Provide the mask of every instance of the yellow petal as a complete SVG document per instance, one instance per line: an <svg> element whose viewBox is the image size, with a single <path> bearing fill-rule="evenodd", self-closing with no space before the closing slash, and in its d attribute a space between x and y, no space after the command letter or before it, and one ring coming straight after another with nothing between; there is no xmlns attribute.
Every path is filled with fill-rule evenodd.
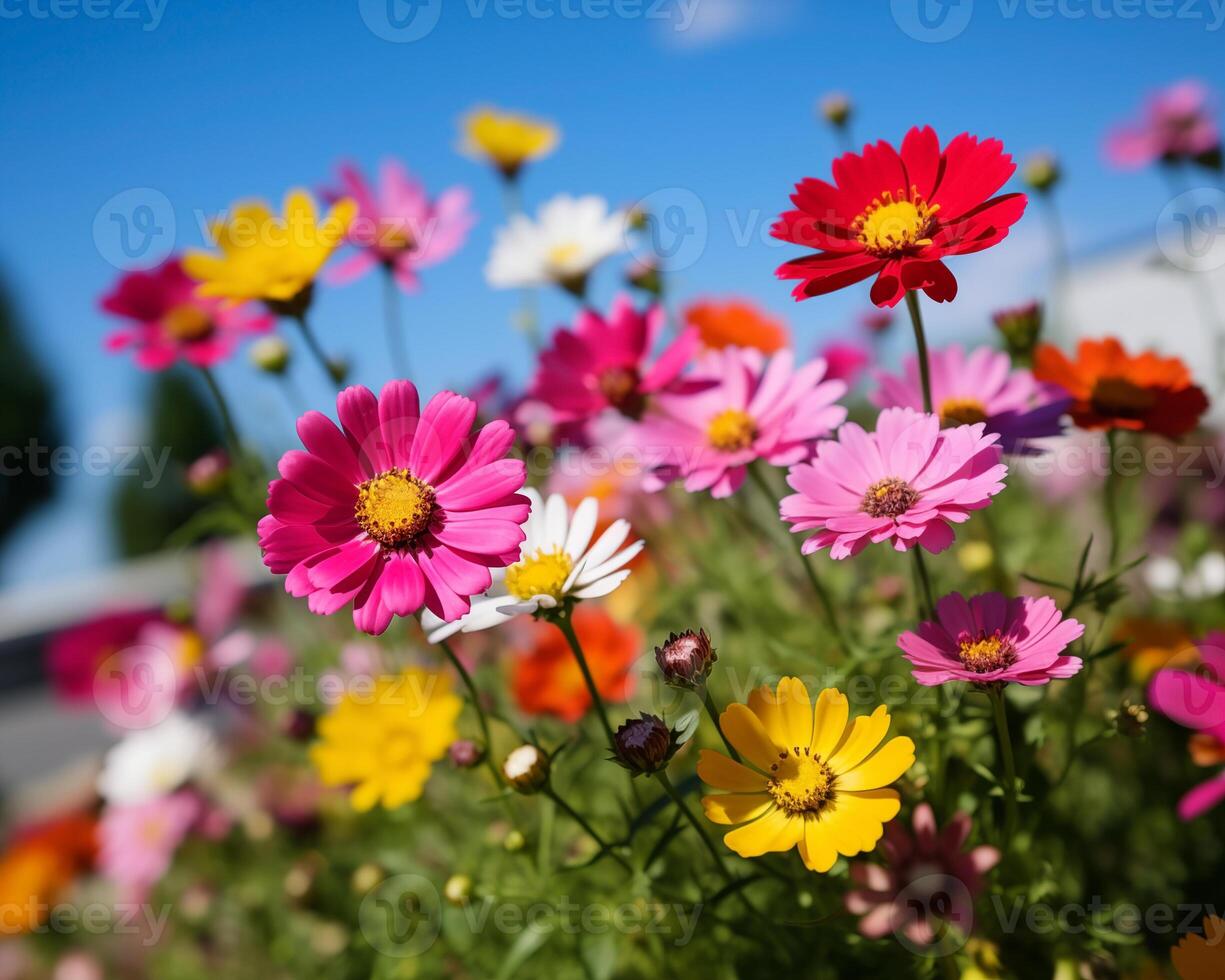
<svg viewBox="0 0 1225 980"><path fill-rule="evenodd" d="M303 238L311 237L318 223L318 218L314 200L308 192L300 188L294 188L287 193L284 202L284 216L290 232L290 241L299 241Z"/></svg>
<svg viewBox="0 0 1225 980"><path fill-rule="evenodd" d="M783 716L775 691L766 684L752 690L747 700L747 707L758 717L771 740L777 745L783 746L787 744L785 733Z"/></svg>
<svg viewBox="0 0 1225 980"><path fill-rule="evenodd" d="M382 787L379 781L372 779L357 785L350 795L350 802L354 809L360 812L366 812L370 810L378 803L382 793Z"/></svg>
<svg viewBox="0 0 1225 980"><path fill-rule="evenodd" d="M822 691L817 700L811 746L812 752L824 759L828 759L841 739L846 726L849 710L849 706L846 696L834 688L827 688Z"/></svg>
<svg viewBox="0 0 1225 980"><path fill-rule="evenodd" d="M782 810L776 808L754 822L743 825L723 836L725 844L743 858L754 857L769 852L786 851L797 844L803 833L804 820L790 816Z"/></svg>
<svg viewBox="0 0 1225 980"><path fill-rule="evenodd" d="M859 815L865 820L883 823L893 819L900 810L900 796L896 790L888 788L838 793L837 803L838 809L847 809Z"/></svg>
<svg viewBox="0 0 1225 980"><path fill-rule="evenodd" d="M705 814L712 822L722 824L738 824L753 820L763 815L773 804L773 798L767 793L749 793L747 794L726 794L703 797L702 804Z"/></svg>
<svg viewBox="0 0 1225 980"><path fill-rule="evenodd" d="M888 742L875 754L850 772L837 774L837 786L840 791L851 791L870 790L885 786L899 778L915 761L914 744L909 737L895 737Z"/></svg>
<svg viewBox="0 0 1225 980"><path fill-rule="evenodd" d="M697 768L698 775L704 782L713 787L734 792L756 792L764 790L767 782L766 777L716 751L704 749L700 753Z"/></svg>
<svg viewBox="0 0 1225 980"><path fill-rule="evenodd" d="M891 721L886 707L882 704L869 716L860 716L855 719L847 737L828 759L828 763L836 773L851 770L866 758L880 743L887 733Z"/></svg>
<svg viewBox="0 0 1225 980"><path fill-rule="evenodd" d="M805 822L803 839L800 846L801 857L806 867L810 870L823 873L829 871L837 859L838 853L827 822L811 819Z"/></svg>
<svg viewBox="0 0 1225 980"><path fill-rule="evenodd" d="M731 743L745 758L764 771L769 771L770 767L779 761L780 749L770 738L758 717L743 704L735 703L727 708L720 717L720 724L725 735Z"/></svg>
<svg viewBox="0 0 1225 980"><path fill-rule="evenodd" d="M779 682L777 699L783 719L785 738L784 745L801 750L812 742L814 713L806 685L797 677L785 677Z"/></svg>

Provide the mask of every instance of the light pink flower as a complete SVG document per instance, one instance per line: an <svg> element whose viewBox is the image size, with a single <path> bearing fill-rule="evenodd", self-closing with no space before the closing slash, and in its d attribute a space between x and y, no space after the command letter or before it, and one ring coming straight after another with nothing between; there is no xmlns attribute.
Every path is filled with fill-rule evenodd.
<svg viewBox="0 0 1225 980"><path fill-rule="evenodd" d="M683 480L687 492L710 491L714 498L728 497L743 484L748 465L759 459L775 466L786 466L810 457L815 441L846 419L846 409L835 402L848 390L844 382L826 380L827 364L818 358L796 368L792 351L783 350L767 358L759 350L731 346L708 353L679 390L660 394L634 435L648 472L643 486L654 491L673 480Z"/></svg>
<svg viewBox="0 0 1225 980"><path fill-rule="evenodd" d="M1210 736L1218 744L1225 742L1225 632L1215 632L1206 635L1199 645L1201 665L1195 672L1173 669L1164 669L1157 672L1150 681L1148 699L1151 706L1179 724ZM1214 777L1190 790L1179 802L1178 812L1181 819L1188 822L1225 800L1225 769Z"/></svg>
<svg viewBox="0 0 1225 980"><path fill-rule="evenodd" d="M941 430L939 418L904 408L891 408L880 412L875 433L866 433L858 424L848 423L839 428L836 439L819 442L815 460L792 467L786 480L797 493L783 498L779 512L794 533L818 531L802 544L805 555L829 546L831 557L841 559L857 554L870 543L890 542L900 552L918 545L935 554L948 548L954 541L952 525L967 521L971 512L987 507L992 496L1003 489L1008 467L1000 462L999 435L986 433L983 423Z"/></svg>
<svg viewBox="0 0 1225 980"><path fill-rule="evenodd" d="M936 620L920 623L917 632L906 631L898 638L898 645L915 668L913 674L918 683L927 687L958 680L981 684L1011 682L1029 686L1044 685L1054 678L1069 678L1081 670L1083 661L1062 652L1084 633L1084 626L1074 619L1065 619L1051 598L1020 597L1011 599L994 592L966 598L959 593L947 594L936 603Z"/></svg>
<svg viewBox="0 0 1225 980"><path fill-rule="evenodd" d="M307 451L291 450L279 460L280 479L269 484L268 514L258 524L266 564L277 574L287 574L286 591L307 599L311 612L330 616L351 603L356 627L375 636L385 631L394 615L411 616L424 606L448 623L468 613L471 595L483 593L491 585L491 570L517 562L530 502L519 491L527 478L524 462L506 457L515 436L505 421L492 421L472 437L477 404L453 392L440 392L421 410L416 387L408 381L391 381L377 397L363 386L348 387L336 397L340 428L320 412L308 412L298 420L298 432Z"/></svg>
<svg viewBox="0 0 1225 980"><path fill-rule="evenodd" d="M550 347L541 353L538 369L526 397L549 406L557 423L587 422L610 408L629 418L639 419L649 399L675 381L688 364L699 344L698 333L692 328L685 329L651 365L647 363L666 326L664 308L655 304L640 314L629 297L622 295L615 300L606 318L588 307L579 312L572 329L560 328L555 332Z"/></svg>
<svg viewBox="0 0 1225 980"><path fill-rule="evenodd" d="M1042 451L1030 445L1031 440L1062 435L1061 418L1072 402L1067 393L1055 385L1038 383L1027 369L1013 369L1008 354L985 346L966 354L960 345L953 346L930 353L931 391L934 411L945 425L986 423L986 431L999 434L1002 451L1006 454L1032 454ZM872 394L872 402L881 408L907 407L922 411L923 401L917 358L912 355L905 360L901 376L882 371L876 373L880 388Z"/></svg>
<svg viewBox="0 0 1225 980"><path fill-rule="evenodd" d="M411 176L400 161L386 160L381 166L377 191L354 165L346 164L339 166L340 188L324 191L322 196L332 202L347 197L356 202L357 213L349 229L348 241L359 249L356 253L332 266L328 274L330 281L337 283L350 282L380 265L390 268L399 286L406 291L415 291L419 286L418 270L441 262L460 250L477 217L469 209L471 194L465 187L453 187L443 192L436 201L430 199L423 185Z"/></svg>
<svg viewBox="0 0 1225 980"><path fill-rule="evenodd" d="M983 876L998 864L1002 854L995 847L981 845L967 852L962 849L971 832L971 817L960 811L940 831L930 804L922 803L913 811L913 837L900 820L888 823L878 849L888 863L884 866L865 862L852 862L849 875L859 887L847 893L843 900L847 911L860 917L859 932L870 939L901 933L914 943L928 945L936 939L938 922L952 923L962 935L969 935L973 925L973 900L983 889Z"/></svg>
<svg viewBox="0 0 1225 980"><path fill-rule="evenodd" d="M180 358L198 367L209 367L227 358L244 336L272 331L276 317L255 311L249 306L228 304L216 299L196 296L197 283L186 274L177 258L171 258L155 269L126 273L100 303L102 310L128 321L126 325L110 333L105 340L106 350L113 352L132 350L138 367L152 371L168 369Z"/></svg>
<svg viewBox="0 0 1225 980"><path fill-rule="evenodd" d="M1210 155L1220 149L1220 133L1213 116L1215 108L1211 94L1207 87L1198 81L1186 80L1157 91L1150 96L1138 119L1116 128L1108 135L1105 146L1107 159L1116 166L1130 169L1142 167L1159 161L1176 162Z"/></svg>
<svg viewBox="0 0 1225 980"><path fill-rule="evenodd" d="M122 902L142 902L168 870L174 854L201 813L201 800L194 792L184 791L137 804L107 806L99 823L99 867L104 874L117 884Z"/></svg>

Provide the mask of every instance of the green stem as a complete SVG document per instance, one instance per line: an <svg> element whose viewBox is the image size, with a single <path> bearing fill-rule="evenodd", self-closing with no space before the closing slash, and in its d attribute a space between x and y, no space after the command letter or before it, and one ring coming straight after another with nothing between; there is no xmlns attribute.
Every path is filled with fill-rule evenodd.
<svg viewBox="0 0 1225 980"><path fill-rule="evenodd" d="M394 274L394 267L386 262L383 267L384 271L384 303L386 336L391 364L397 378L404 379L409 378L409 359L407 347L407 339L404 334L400 313L400 297Z"/></svg>
<svg viewBox="0 0 1225 980"><path fill-rule="evenodd" d="M925 412L930 414L934 412L931 389L929 359L924 329L917 292L911 290L906 292L905 297L914 332Z"/></svg>
<svg viewBox="0 0 1225 980"><path fill-rule="evenodd" d="M1002 687L992 687L989 692L993 704L996 726L1004 769L1006 817L1003 845L1006 849L1011 841L1016 828L1018 815L1017 810L1016 770L1007 717L1005 701Z"/></svg>
<svg viewBox="0 0 1225 980"><path fill-rule="evenodd" d="M603 838L594 829L586 819L557 793L551 786L542 791L561 809L573 820L595 841L602 851L610 855L628 872L633 874L633 869L626 859L612 850Z"/></svg>
<svg viewBox="0 0 1225 980"><path fill-rule="evenodd" d="M235 466L241 465L242 453L242 441L239 435L226 399L211 369L202 365L199 369L219 412L226 439Z"/></svg>
<svg viewBox="0 0 1225 980"><path fill-rule="evenodd" d="M741 761L739 754L727 738L722 729L719 719L719 713L707 688L703 686L702 693L703 703L711 719L731 758L737 762Z"/></svg>
<svg viewBox="0 0 1225 980"><path fill-rule="evenodd" d="M298 326L308 348L326 374L330 377L338 387L343 381L345 373L341 367L329 359L323 350L310 326L305 311L292 317Z"/></svg>
<svg viewBox="0 0 1225 980"><path fill-rule="evenodd" d="M486 764L494 779L495 785L502 786L504 781L502 775L493 757L493 747L488 719L480 700L480 695L470 674L446 639L441 639L438 644L460 677L468 692L470 701L476 713L484 742L484 755Z"/></svg>
<svg viewBox="0 0 1225 980"><path fill-rule="evenodd" d="M920 585L919 603L921 615L924 619L931 620L935 618L935 608L934 593L924 557L920 546L916 544L910 549L913 556L917 578Z"/></svg>
<svg viewBox="0 0 1225 980"><path fill-rule="evenodd" d="M579 640L574 630L569 612L557 610L549 618L564 635L576 659L593 704L596 709L606 736L610 751L616 756L615 736L603 701L590 670Z"/></svg>
<svg viewBox="0 0 1225 980"><path fill-rule="evenodd" d="M698 833L711 856L719 872L729 883L734 880L724 861L722 854L708 834L706 828L688 806L663 769L653 774L682 813Z"/></svg>
<svg viewBox="0 0 1225 980"><path fill-rule="evenodd" d="M1116 466L1117 430L1111 429L1107 433L1108 459L1107 461L1108 469L1104 491L1105 508L1110 537L1108 567L1112 569L1116 566L1120 547L1120 520L1118 496L1119 492L1119 479Z"/></svg>

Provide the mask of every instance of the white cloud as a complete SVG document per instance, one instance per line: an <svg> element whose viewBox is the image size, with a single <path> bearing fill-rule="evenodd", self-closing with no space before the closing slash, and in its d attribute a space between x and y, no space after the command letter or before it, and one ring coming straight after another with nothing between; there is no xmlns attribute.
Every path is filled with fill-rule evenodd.
<svg viewBox="0 0 1225 980"><path fill-rule="evenodd" d="M659 33L664 42L673 47L689 49L710 47L773 31L790 21L798 6L793 0L674 0L670 18L660 22Z"/></svg>

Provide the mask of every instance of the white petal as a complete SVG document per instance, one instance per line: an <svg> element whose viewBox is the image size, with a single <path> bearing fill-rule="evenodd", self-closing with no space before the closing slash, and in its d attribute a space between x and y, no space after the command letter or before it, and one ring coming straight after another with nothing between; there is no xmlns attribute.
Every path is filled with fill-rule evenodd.
<svg viewBox="0 0 1225 980"><path fill-rule="evenodd" d="M550 552L561 548L566 540L569 521L569 509L563 495L554 493L550 496L545 504L544 517L544 540L541 547Z"/></svg>
<svg viewBox="0 0 1225 980"><path fill-rule="evenodd" d="M627 520L620 519L611 524L595 543L584 558L583 564L587 567L593 567L602 563L612 556L629 535L630 526Z"/></svg>
<svg viewBox="0 0 1225 980"><path fill-rule="evenodd" d="M582 587L616 571L621 568L639 554L645 545L645 541L639 540L607 561L597 566L584 566L584 571L575 579L575 585Z"/></svg>
<svg viewBox="0 0 1225 980"><path fill-rule="evenodd" d="M582 500L572 515L569 530L564 547L566 552L574 562L578 562L589 544L598 520L598 501L591 496Z"/></svg>
<svg viewBox="0 0 1225 980"><path fill-rule="evenodd" d="M631 574L628 569L602 579L574 593L572 597L580 599L588 599L601 597L609 594L617 589Z"/></svg>

